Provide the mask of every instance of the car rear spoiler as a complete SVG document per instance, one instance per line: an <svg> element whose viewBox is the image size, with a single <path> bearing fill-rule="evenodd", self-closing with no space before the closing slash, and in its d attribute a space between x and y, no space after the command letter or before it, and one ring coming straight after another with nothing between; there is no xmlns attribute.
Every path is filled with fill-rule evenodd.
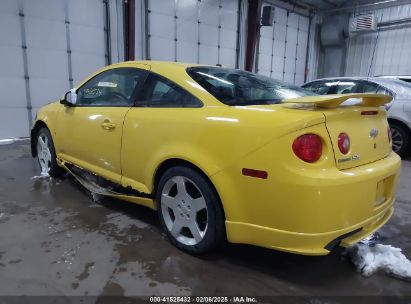
<svg viewBox="0 0 411 304"><path fill-rule="evenodd" d="M392 97L388 95L378 94L367 94L334 94L326 95L310 96L288 99L281 101L284 103L289 103L310 105L314 105L318 107L325 108L335 108L347 100L353 98L358 99L362 99L362 101L354 105L360 106L375 107L379 107L392 101Z"/></svg>

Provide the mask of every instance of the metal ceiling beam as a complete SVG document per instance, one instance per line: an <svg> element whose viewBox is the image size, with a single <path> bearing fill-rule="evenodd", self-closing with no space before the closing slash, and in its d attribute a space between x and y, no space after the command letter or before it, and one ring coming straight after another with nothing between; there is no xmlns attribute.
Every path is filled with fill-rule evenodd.
<svg viewBox="0 0 411 304"><path fill-rule="evenodd" d="M350 11L363 8L374 7L378 6L383 7L395 6L403 4L409 4L409 0L381 0L381 1L365 3L364 4L364 0L362 4L358 3L361 1L357 1L358 5L354 5L344 6L336 8L324 10L325 13L343 11Z"/></svg>
<svg viewBox="0 0 411 304"><path fill-rule="evenodd" d="M309 15L309 11L315 9L313 8L300 3L302 2L300 0L299 4L292 0L263 0L263 4L267 4L275 6L300 15L308 17Z"/></svg>
<svg viewBox="0 0 411 304"><path fill-rule="evenodd" d="M323 2L333 7L337 7L338 5L330 0L320 0Z"/></svg>

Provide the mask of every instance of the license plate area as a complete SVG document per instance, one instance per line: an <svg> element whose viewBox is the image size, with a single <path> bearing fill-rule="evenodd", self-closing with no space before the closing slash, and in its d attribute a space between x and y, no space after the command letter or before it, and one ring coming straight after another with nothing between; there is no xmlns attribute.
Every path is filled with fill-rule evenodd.
<svg viewBox="0 0 411 304"><path fill-rule="evenodd" d="M375 206L378 206L385 202L387 198L387 190L386 192L387 184L387 179L386 179L379 181L377 184L376 195L375 202Z"/></svg>

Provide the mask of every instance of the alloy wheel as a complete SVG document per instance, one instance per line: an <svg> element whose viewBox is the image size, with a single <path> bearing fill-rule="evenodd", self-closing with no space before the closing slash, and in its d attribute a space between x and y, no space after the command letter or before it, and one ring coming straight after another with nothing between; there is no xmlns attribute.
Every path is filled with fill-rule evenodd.
<svg viewBox="0 0 411 304"><path fill-rule="evenodd" d="M47 136L44 134L40 134L37 140L37 155L41 170L42 173L49 173L51 166L51 152L49 146L49 142Z"/></svg>
<svg viewBox="0 0 411 304"><path fill-rule="evenodd" d="M199 188L195 184L192 180L182 176L174 176L167 181L164 186L161 195L160 202L162 215L166 226L171 235L179 242L185 245L195 245L201 242L206 234L208 221L208 212L205 199Z"/></svg>
<svg viewBox="0 0 411 304"><path fill-rule="evenodd" d="M394 152L396 152L400 151L403 145L404 141L402 134L395 128L391 128L392 138L392 145Z"/></svg>

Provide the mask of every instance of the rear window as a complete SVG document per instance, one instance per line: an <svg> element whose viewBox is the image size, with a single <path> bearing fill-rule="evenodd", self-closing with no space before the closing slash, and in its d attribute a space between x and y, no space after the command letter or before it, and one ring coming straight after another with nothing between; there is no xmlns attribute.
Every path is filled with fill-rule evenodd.
<svg viewBox="0 0 411 304"><path fill-rule="evenodd" d="M213 67L192 67L187 69L187 73L201 86L221 102L227 105L234 106L273 104L281 103L282 100L299 97L316 95L309 91L293 85L287 84L277 80L264 76L248 72L232 69Z"/></svg>

